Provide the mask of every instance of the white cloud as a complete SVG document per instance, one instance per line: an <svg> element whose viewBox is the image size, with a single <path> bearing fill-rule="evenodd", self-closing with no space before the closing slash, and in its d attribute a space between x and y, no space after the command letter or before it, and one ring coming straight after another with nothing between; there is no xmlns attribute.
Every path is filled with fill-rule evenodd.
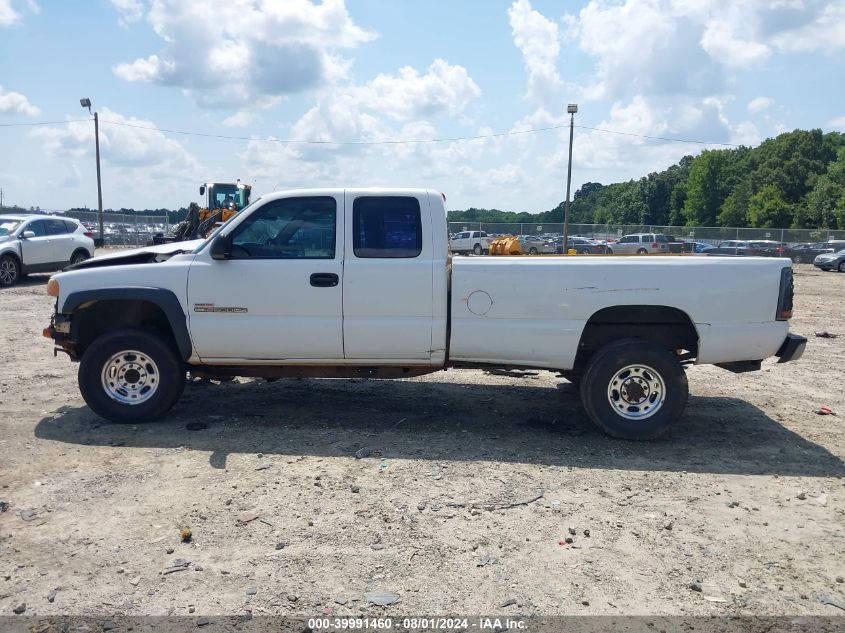
<svg viewBox="0 0 845 633"><path fill-rule="evenodd" d="M812 52L819 51L830 54L839 49L845 48L845 0L834 0L829 2L807 2L814 10L805 14L808 19L802 23L775 35L772 42L780 49L786 51L793 51Z"/></svg>
<svg viewBox="0 0 845 633"><path fill-rule="evenodd" d="M845 132L845 114L844 116L838 117L828 122L828 126L833 129Z"/></svg>
<svg viewBox="0 0 845 633"><path fill-rule="evenodd" d="M221 124L226 127L247 127L255 123L259 119L258 115L253 112L247 111L239 111L234 114L224 119Z"/></svg>
<svg viewBox="0 0 845 633"><path fill-rule="evenodd" d="M286 138L297 141L321 141L325 144L286 144L255 140L249 142L241 157L252 177L279 187L349 184L431 186L439 179L455 176L456 165L469 163L478 159L486 148L495 147L491 140L373 145L339 145L330 141L380 141L433 139L439 136L434 120L439 116L462 117L473 100L480 95L480 90L463 67L437 59L424 72L406 66L393 73L385 73L362 85L337 86L320 92L314 105L289 128Z"/></svg>
<svg viewBox="0 0 845 633"><path fill-rule="evenodd" d="M120 78L132 82L156 82L167 76L175 71L175 63L160 59L157 55L154 54L145 59L140 58L131 63L121 63L114 67L113 71Z"/></svg>
<svg viewBox="0 0 845 633"><path fill-rule="evenodd" d="M181 142L168 138L163 132L141 128L155 128L154 122L120 114L104 107L100 109L100 143L102 162L116 168L125 170L137 180L144 180L134 171L142 167L160 175L189 176L195 179L199 166L198 162ZM94 148L92 122L71 122L61 127L41 128L31 131L34 137L41 139L46 155L57 160L72 160L93 154Z"/></svg>
<svg viewBox="0 0 845 633"><path fill-rule="evenodd" d="M574 39L578 48L596 59L595 78L583 89L587 98L627 98L640 93L694 95L716 94L727 90L727 71L736 68L748 68L759 64L778 52L799 51L824 51L831 54L845 46L845 0L747 0L742 2L726 3L716 0L625 0L618 2L591 0L578 14L565 16L569 38Z"/></svg>
<svg viewBox="0 0 845 633"><path fill-rule="evenodd" d="M560 35L558 25L533 9L529 0L516 0L507 11L515 45L520 49L528 76L528 96L545 101L550 99L561 86L562 82L557 70L558 59L560 52Z"/></svg>
<svg viewBox="0 0 845 633"><path fill-rule="evenodd" d="M722 110L723 104L720 100L712 98L703 99L636 95L630 101L613 103L609 118L594 126L599 130L576 131L577 163L579 168L595 170L616 170L643 175L649 171L664 168L685 154L698 152L705 147L694 141L707 141L715 144L733 142L733 131ZM565 167L568 138L564 139L565 129L561 134L561 147L549 161L559 169ZM689 142L671 142L646 138L645 136L685 140Z"/></svg>
<svg viewBox="0 0 845 633"><path fill-rule="evenodd" d="M138 21L143 17L145 10L144 4L139 0L111 0L111 4L120 15L119 22L123 25Z"/></svg>
<svg viewBox="0 0 845 633"><path fill-rule="evenodd" d="M316 87L344 76L348 65L335 51L350 48L374 38L374 34L359 27L351 19L342 0L326 0L318 4L305 0L255 0L250 2L226 0L153 0L146 18L165 45L160 52L113 67L117 76L128 81L144 81L182 88L201 105L247 107L260 97L276 97Z"/></svg>
<svg viewBox="0 0 845 633"><path fill-rule="evenodd" d="M4 91L0 85L0 113L5 114L21 114L27 116L36 116L40 114L40 109L30 103L25 95L11 91Z"/></svg>
<svg viewBox="0 0 845 633"><path fill-rule="evenodd" d="M20 18L20 14L12 7L11 0L0 0L0 27L9 26L18 22Z"/></svg>
<svg viewBox="0 0 845 633"><path fill-rule="evenodd" d="M759 96L749 101L747 105L747 109L750 113L754 114L759 113L771 107L773 101L771 98L763 96Z"/></svg>

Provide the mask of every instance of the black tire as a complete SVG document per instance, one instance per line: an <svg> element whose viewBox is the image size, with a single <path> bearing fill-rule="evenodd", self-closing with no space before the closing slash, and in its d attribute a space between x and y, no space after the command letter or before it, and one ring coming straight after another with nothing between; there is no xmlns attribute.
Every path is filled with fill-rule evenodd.
<svg viewBox="0 0 845 633"><path fill-rule="evenodd" d="M636 251L636 254L648 254L648 250L643 248L641 248Z"/></svg>
<svg viewBox="0 0 845 633"><path fill-rule="evenodd" d="M596 352L589 361L580 386L580 395L585 410L594 423L611 436L629 440L646 440L666 435L683 412L688 400L688 383L683 367L673 354L651 342L639 339L622 339L608 344ZM628 405L622 395L626 386L638 388L642 397L642 389L632 382L638 379L651 385L662 380L663 401L651 414L644 410L654 405L649 399L648 393L656 394L661 390L645 391L646 395L640 406ZM616 393L618 406L627 408L629 417L640 414L639 409L643 406L642 419L626 417L611 405L611 393ZM628 367L637 365L646 368L638 375L632 373L617 379L617 374ZM615 378L621 389L614 391L612 384ZM634 392L632 398L636 399L638 393ZM643 407L648 401L652 403Z"/></svg>
<svg viewBox="0 0 845 633"><path fill-rule="evenodd" d="M528 254L531 255L537 255L538 253L538 249L535 247L531 247L529 250Z"/></svg>
<svg viewBox="0 0 845 633"><path fill-rule="evenodd" d="M0 287L8 287L12 286L20 280L21 276L21 268L20 263L13 255L5 255L0 260Z"/></svg>
<svg viewBox="0 0 845 633"><path fill-rule="evenodd" d="M800 255L794 255L792 259L794 263L800 264L801 262L802 264L802 256Z"/></svg>
<svg viewBox="0 0 845 633"><path fill-rule="evenodd" d="M124 329L105 334L94 340L83 354L78 372L78 383L82 396L93 412L115 423L143 423L152 421L166 413L179 399L184 389L186 373L182 363L172 348L153 332L141 329ZM134 351L148 357L152 364L147 363L144 381L156 386L151 396L141 395L149 399L139 403L121 402L109 395L103 380L104 366L123 351ZM139 357L126 354L127 362L134 362Z"/></svg>
<svg viewBox="0 0 845 633"><path fill-rule="evenodd" d="M841 273L845 273L845 261L844 261L840 263L838 267L838 271Z"/></svg>
<svg viewBox="0 0 845 633"><path fill-rule="evenodd" d="M475 244L473 251L475 255L481 255L483 251L481 244Z"/></svg>
<svg viewBox="0 0 845 633"><path fill-rule="evenodd" d="M613 255L614 253L612 249L611 248L607 248L606 250L606 254L608 254Z"/></svg>
<svg viewBox="0 0 845 633"><path fill-rule="evenodd" d="M90 258L90 255L87 250L83 249L79 249L73 253L70 260L69 265L75 265Z"/></svg>

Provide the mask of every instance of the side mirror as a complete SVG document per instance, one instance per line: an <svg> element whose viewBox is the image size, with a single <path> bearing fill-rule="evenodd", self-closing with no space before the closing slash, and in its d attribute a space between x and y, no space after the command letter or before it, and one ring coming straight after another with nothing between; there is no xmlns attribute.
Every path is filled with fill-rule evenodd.
<svg viewBox="0 0 845 633"><path fill-rule="evenodd" d="M34 231L30 230L25 230L21 235L22 238L27 239L33 238L37 236L36 235Z"/></svg>
<svg viewBox="0 0 845 633"><path fill-rule="evenodd" d="M206 187L205 185L201 185L199 188L199 193L201 196L205 194Z"/></svg>
<svg viewBox="0 0 845 633"><path fill-rule="evenodd" d="M219 234L213 241L210 247L210 252L212 259L219 260L226 260L231 258L232 244L232 239L231 235L227 235Z"/></svg>

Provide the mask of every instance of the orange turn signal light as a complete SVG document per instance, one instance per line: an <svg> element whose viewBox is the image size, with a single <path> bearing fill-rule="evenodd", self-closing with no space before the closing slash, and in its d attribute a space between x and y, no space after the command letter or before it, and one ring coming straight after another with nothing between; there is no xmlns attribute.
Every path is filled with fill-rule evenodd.
<svg viewBox="0 0 845 633"><path fill-rule="evenodd" d="M50 328L44 328L42 331L42 336L46 338L52 338L52 333Z"/></svg>
<svg viewBox="0 0 845 633"><path fill-rule="evenodd" d="M57 280L53 278L50 278L47 285L47 295L54 297L58 297L59 293L59 284Z"/></svg>

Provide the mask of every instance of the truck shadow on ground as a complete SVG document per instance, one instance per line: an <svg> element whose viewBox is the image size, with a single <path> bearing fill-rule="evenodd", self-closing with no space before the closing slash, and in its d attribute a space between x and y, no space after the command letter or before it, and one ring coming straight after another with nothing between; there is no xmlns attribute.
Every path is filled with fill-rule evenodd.
<svg viewBox="0 0 845 633"><path fill-rule="evenodd" d="M271 383L256 380L203 386L188 385L181 401L162 421L143 425L109 424L85 407L64 407L40 420L34 432L38 438L80 445L151 448L185 448L211 452L210 463L215 468L225 468L227 454L255 453L349 458L361 449L369 456L390 459L416 459L526 463L583 468L740 474L836 477L845 475L845 463L826 449L798 435L747 402L738 399L691 396L687 411L668 439L639 443L610 439L588 421L573 386L563 381L558 387L532 386L528 377L516 385L511 382L500 385L425 381L339 380L287 380ZM206 428L188 430L198 422Z"/></svg>

